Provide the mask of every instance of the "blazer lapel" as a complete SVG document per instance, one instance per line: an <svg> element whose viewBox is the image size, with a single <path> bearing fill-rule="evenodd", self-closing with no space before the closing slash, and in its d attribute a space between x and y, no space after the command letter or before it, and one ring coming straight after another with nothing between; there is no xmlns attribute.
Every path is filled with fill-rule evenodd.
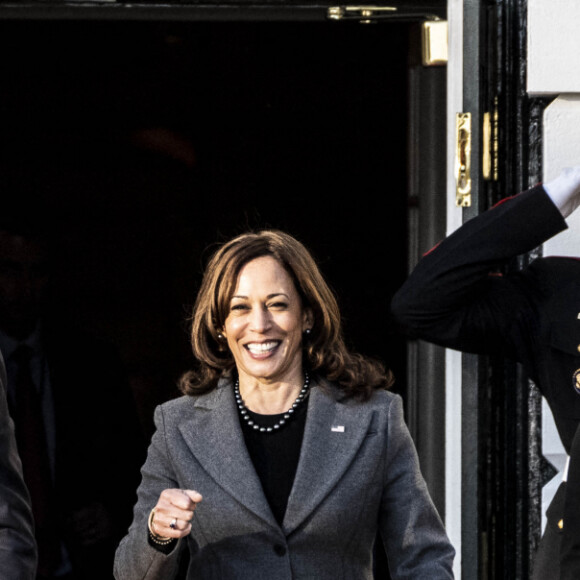
<svg viewBox="0 0 580 580"><path fill-rule="evenodd" d="M227 381L222 380L214 391L197 399L195 403L195 417L185 420L179 427L186 443L197 460L217 484L243 505L271 526L278 527L265 496L260 482L246 447L243 434L239 422L238 413L231 384Z"/></svg>
<svg viewBox="0 0 580 580"><path fill-rule="evenodd" d="M325 498L338 482L353 460L364 439L371 421L372 413L367 406L340 403L335 398L335 391L329 386L327 392L318 387L311 389L307 419L300 457L283 524L284 532L288 535L300 525Z"/></svg>

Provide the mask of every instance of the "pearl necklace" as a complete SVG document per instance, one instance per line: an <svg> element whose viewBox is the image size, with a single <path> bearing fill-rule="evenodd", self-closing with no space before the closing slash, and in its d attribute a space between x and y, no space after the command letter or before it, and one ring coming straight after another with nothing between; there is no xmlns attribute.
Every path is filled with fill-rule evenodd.
<svg viewBox="0 0 580 580"><path fill-rule="evenodd" d="M306 397L308 393L310 379L308 373L305 373L305 383L295 401L290 408L284 413L282 418L275 425L268 427L260 426L250 418L249 411L242 400L239 389L239 379L236 380L234 387L234 392L237 405L241 416L245 422L255 430L268 433L279 430L294 414L296 409Z"/></svg>

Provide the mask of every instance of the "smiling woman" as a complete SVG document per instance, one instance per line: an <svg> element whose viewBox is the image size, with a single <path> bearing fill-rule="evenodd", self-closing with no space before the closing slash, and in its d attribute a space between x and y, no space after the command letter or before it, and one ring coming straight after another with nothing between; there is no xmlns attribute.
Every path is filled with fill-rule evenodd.
<svg viewBox="0 0 580 580"><path fill-rule="evenodd" d="M181 386L185 396L156 408L156 429L142 473L133 524L117 550L115 572L117 580L174 579L181 551L189 548L188 578L244 579L249 578L371 579L373 575L373 545L379 532L387 554L392 579L451 579L454 554L419 469L416 452L404 422L400 396L387 392L393 377L378 363L348 350L343 342L338 304L308 250L293 237L277 230L244 234L223 245L209 262L194 309L192 323L192 347L200 368L183 376Z"/></svg>
<svg viewBox="0 0 580 580"><path fill-rule="evenodd" d="M322 275L315 261L304 245L288 234L278 231L264 231L259 233L248 233L235 238L221 247L209 262L193 311L191 338L193 352L200 365L198 370L185 375L182 380L182 391L186 394L197 395L212 389L224 372L230 372L239 361L235 354L240 350L233 347L228 337L227 325L240 317L239 311L254 310L254 316L264 311L264 298L271 294L288 292L286 301L296 315L302 318L299 340L306 366L313 372L317 372L339 383L348 394L364 400L369 398L373 390L392 386L393 375L377 362L348 351L343 340L340 311L335 297ZM270 309L279 312L282 307L280 300L268 301ZM304 330L310 330L307 340L303 344L302 335ZM257 322L263 324L267 317Z"/></svg>
<svg viewBox="0 0 580 580"><path fill-rule="evenodd" d="M253 259L240 270L234 295L231 300L231 307L222 332L235 361L240 383L240 392L251 408L262 413L276 413L288 407L287 402L295 397L302 380L302 334L310 330L312 316L309 309L304 308L290 276L280 263L270 256ZM260 394L268 395L277 390L273 399L266 400Z"/></svg>

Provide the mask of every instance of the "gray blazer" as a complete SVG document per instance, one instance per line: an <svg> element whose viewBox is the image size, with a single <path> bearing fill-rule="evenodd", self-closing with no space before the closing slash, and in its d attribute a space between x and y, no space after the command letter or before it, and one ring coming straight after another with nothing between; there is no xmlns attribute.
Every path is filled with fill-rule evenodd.
<svg viewBox="0 0 580 580"><path fill-rule="evenodd" d="M33 529L33 521L28 491L23 480L21 463L17 451L12 420L9 415L6 397L6 377L3 359L0 354L0 576L12 580L33 580L36 576L37 555Z"/></svg>
<svg viewBox="0 0 580 580"><path fill-rule="evenodd" d="M116 580L171 579L176 571L180 551L189 545L190 559L187 579L288 580L292 579L349 580L372 578L372 545L379 530L386 548L393 579L443 580L452 578L453 551L419 470L415 448L404 422L400 396L378 391L369 402L341 401L340 391L328 383L312 385L300 458L282 527L278 525L270 509L244 443L231 383L223 379L215 390L201 397L181 397L155 409L156 430L144 465L133 522L116 553L115 572ZM204 497L196 509L191 535L166 556L149 545L147 537L147 518L164 488L197 489Z"/></svg>

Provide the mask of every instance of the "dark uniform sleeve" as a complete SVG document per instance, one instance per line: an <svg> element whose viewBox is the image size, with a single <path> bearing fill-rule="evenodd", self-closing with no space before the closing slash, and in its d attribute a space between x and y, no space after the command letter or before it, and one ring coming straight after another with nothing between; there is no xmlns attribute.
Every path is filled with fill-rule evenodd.
<svg viewBox="0 0 580 580"><path fill-rule="evenodd" d="M508 199L466 223L425 256L395 296L392 305L393 316L408 335L465 352L506 355L522 363L532 378L536 381L535 371L543 370L541 389L552 389L555 374L548 362L548 346L539 341L546 305L555 303L550 298L562 290L562 273L571 269L558 269L560 276L554 276L555 269L544 260L536 260L526 271L501 275L500 270L514 257L529 251L566 228L565 221L542 187L538 186L528 191ZM573 449L564 512L564 530L560 558L562 579L577 578L580 567L580 543L570 531L580 529L580 516L576 517L580 499L580 465ZM580 440L578 433L574 441L580 456ZM571 439L569 435L566 439L569 446Z"/></svg>
<svg viewBox="0 0 580 580"><path fill-rule="evenodd" d="M33 530L33 522L29 496L22 477L20 460L17 451L13 428L13 424L8 412L5 387L6 381L4 363L0 354L0 550L1 576L13 580L33 580L36 575L37 556Z"/></svg>
<svg viewBox="0 0 580 580"><path fill-rule="evenodd" d="M500 202L493 208L470 220L423 257L408 279L395 295L391 306L393 316L404 332L411 336L462 351L485 354L503 353L517 359L519 350L518 345L524 335L520 322L527 323L534 308L534 290L523 275L501 276L498 270L512 258L531 250L567 227L566 222L541 186Z"/></svg>

